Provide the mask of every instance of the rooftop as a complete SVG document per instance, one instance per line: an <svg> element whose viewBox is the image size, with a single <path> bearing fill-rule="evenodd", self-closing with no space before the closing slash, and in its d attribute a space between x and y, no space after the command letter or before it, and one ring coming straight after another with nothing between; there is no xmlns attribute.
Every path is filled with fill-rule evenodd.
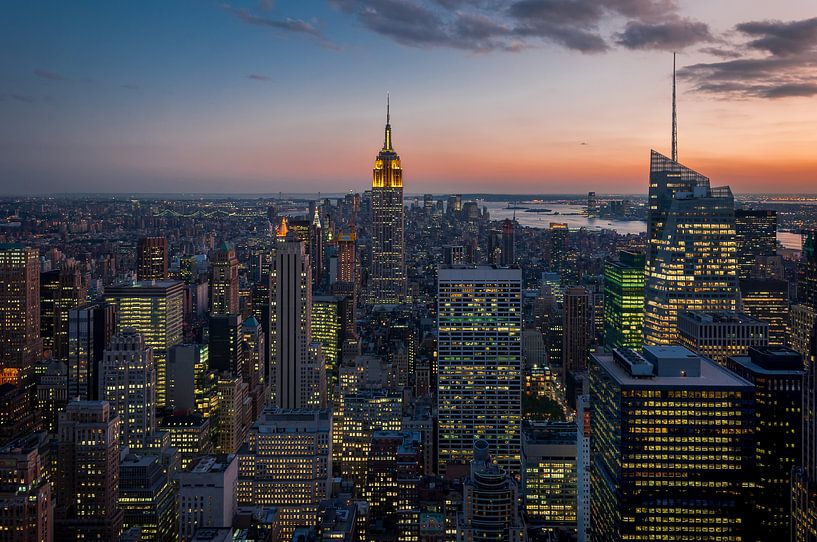
<svg viewBox="0 0 817 542"><path fill-rule="evenodd" d="M105 288L105 293L120 291L141 290L149 290L153 289L162 290L175 287L183 287L184 283L182 281L167 279L169 280L156 280L134 281L126 282L111 286Z"/></svg>
<svg viewBox="0 0 817 542"><path fill-rule="evenodd" d="M677 314L679 319L685 319L702 324L742 324L740 325L753 324L761 325L765 322L763 322L744 313L729 311L681 311Z"/></svg>
<svg viewBox="0 0 817 542"><path fill-rule="evenodd" d="M527 444L570 444L575 445L577 440L577 427L575 423L571 422L541 421L523 421L522 428L523 441Z"/></svg>
<svg viewBox="0 0 817 542"><path fill-rule="evenodd" d="M645 347L642 353L627 349L617 349L612 353L592 353L591 358L601 367L621 386L637 388L664 388L668 389L689 388L717 388L732 389L753 387L750 383L710 360L699 356L680 346Z"/></svg>
<svg viewBox="0 0 817 542"><path fill-rule="evenodd" d="M190 472L199 473L217 473L226 471L233 461L235 456L221 455L208 455L203 457L197 462L191 464Z"/></svg>
<svg viewBox="0 0 817 542"><path fill-rule="evenodd" d="M465 278L469 280L520 280L522 273L520 268L516 266L511 267L491 266L461 265L440 265L438 273L439 281L450 280L461 280Z"/></svg>
<svg viewBox="0 0 817 542"><path fill-rule="evenodd" d="M753 347L749 349L749 355L745 356L734 356L730 358L730 361L742 366L756 374L773 375L777 375L781 376L788 375L802 375L805 369L802 356L797 352L788 348L782 347Z"/></svg>

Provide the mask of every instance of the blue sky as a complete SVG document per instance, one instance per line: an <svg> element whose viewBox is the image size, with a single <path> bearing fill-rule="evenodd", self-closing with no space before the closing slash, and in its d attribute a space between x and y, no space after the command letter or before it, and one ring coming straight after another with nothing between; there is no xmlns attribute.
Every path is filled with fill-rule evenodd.
<svg viewBox="0 0 817 542"><path fill-rule="evenodd" d="M680 53L681 160L743 191L756 191L773 178L783 190L798 191L815 181L817 79L812 55L817 49L817 6L810 1L717 0L709 3L662 0L475 0L317 0L225 3L208 1L56 2L10 0L4 3L0 26L0 193L38 193L54 191L279 192L361 190L369 184L371 163L381 143L386 90L392 93L395 144L403 158L408 192L485 191L498 187L517 192L645 191L646 159L650 146L668 152L670 49ZM736 72L736 60L762 63L763 73Z"/></svg>

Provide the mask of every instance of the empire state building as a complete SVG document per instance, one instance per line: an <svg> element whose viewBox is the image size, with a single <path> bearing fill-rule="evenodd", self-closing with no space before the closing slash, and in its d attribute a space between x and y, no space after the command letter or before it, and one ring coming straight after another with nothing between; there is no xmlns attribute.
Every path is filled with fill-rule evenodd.
<svg viewBox="0 0 817 542"><path fill-rule="evenodd" d="M367 301L372 304L398 304L405 295L406 288L404 241L404 217L402 172L400 158L393 148L388 101L387 102L387 122L385 128L384 144L376 159L373 171L372 192L372 249L371 268Z"/></svg>

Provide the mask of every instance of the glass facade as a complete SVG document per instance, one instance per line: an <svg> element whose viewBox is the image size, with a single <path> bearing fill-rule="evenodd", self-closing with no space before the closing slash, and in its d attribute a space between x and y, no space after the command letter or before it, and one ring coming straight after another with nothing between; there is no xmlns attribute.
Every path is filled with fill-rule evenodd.
<svg viewBox="0 0 817 542"><path fill-rule="evenodd" d="M770 210L751 210L741 209L735 211L737 251L740 279L746 279L752 275L758 257L773 256L777 254L777 212Z"/></svg>
<svg viewBox="0 0 817 542"><path fill-rule="evenodd" d="M608 262L605 266L604 317L604 329L605 345L609 347L616 347L639 348L643 341L644 274L645 258L643 254L623 251L619 254L619 262Z"/></svg>
<svg viewBox="0 0 817 542"><path fill-rule="evenodd" d="M677 339L676 322L678 310L736 310L738 298L738 272L735 230L734 199L728 187L710 188L709 179L653 151L650 178L648 236L649 243L646 266L644 332L645 344L671 344Z"/></svg>

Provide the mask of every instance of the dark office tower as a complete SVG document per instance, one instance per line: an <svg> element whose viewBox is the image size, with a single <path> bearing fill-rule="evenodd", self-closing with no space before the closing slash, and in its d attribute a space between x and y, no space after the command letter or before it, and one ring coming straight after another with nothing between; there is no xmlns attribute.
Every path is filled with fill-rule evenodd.
<svg viewBox="0 0 817 542"><path fill-rule="evenodd" d="M0 524L0 539L4 542L50 542L54 540L53 518L55 502L53 496L54 491L53 482L48 478L46 459L40 453L40 437L45 434L31 433L0 448Z"/></svg>
<svg viewBox="0 0 817 542"><path fill-rule="evenodd" d="M681 347L673 346L644 347L642 353L627 349L616 349L610 354L592 354L590 366L591 418L591 518L594 540L600 542L655 540L656 532L665 540L747 541L746 525L752 513L750 495L755 457L754 431L755 425L754 386L724 368Z"/></svg>
<svg viewBox="0 0 817 542"><path fill-rule="evenodd" d="M771 278L755 279L740 279L740 286L742 309L744 313L754 318L767 322L769 326L769 346L785 346L788 329L789 313L788 282Z"/></svg>
<svg viewBox="0 0 817 542"><path fill-rule="evenodd" d="M400 158L393 148L389 113L387 105L387 119L384 144L376 159L373 171L372 192L372 240L369 282L367 296L367 302L371 304L392 304L399 303L406 293L404 234L403 181Z"/></svg>
<svg viewBox="0 0 817 542"><path fill-rule="evenodd" d="M185 286L181 281L167 280L163 281L144 281L105 288L105 300L116 307L117 323L117 332L130 327L144 336L146 344L153 348L157 377L157 407L165 407L167 353L169 349L182 342L183 309Z"/></svg>
<svg viewBox="0 0 817 542"><path fill-rule="evenodd" d="M610 261L605 264L604 275L605 284L604 291L604 339L605 345L611 348L639 348L643 342L644 273L645 259L644 254L640 253L620 251L618 261Z"/></svg>
<svg viewBox="0 0 817 542"><path fill-rule="evenodd" d="M29 433L41 430L41 425L39 417L34 415L33 406L33 391L9 383L0 384L0 446Z"/></svg>
<svg viewBox="0 0 817 542"><path fill-rule="evenodd" d="M369 504L370 521L390 519L397 522L401 519L407 519L412 506L411 495L416 496L422 473L421 437L419 432L409 432L378 430L371 433L366 460L365 486L363 494Z"/></svg>
<svg viewBox="0 0 817 542"><path fill-rule="evenodd" d="M233 247L224 241L215 253L211 264L210 279L210 315L239 314L239 294L238 261Z"/></svg>
<svg viewBox="0 0 817 542"><path fill-rule="evenodd" d="M265 366L268 361L264 358L266 350L266 336L256 318L251 314L242 324L242 363L241 373L243 381L247 384L247 395L251 403L252 420L257 419L267 398L268 388L265 376Z"/></svg>
<svg viewBox="0 0 817 542"><path fill-rule="evenodd" d="M735 225L739 271L739 278L746 279L753 275L753 271L759 258L764 258L777 255L777 212L770 210L750 210L740 209L735 211Z"/></svg>
<svg viewBox="0 0 817 542"><path fill-rule="evenodd" d="M567 223L555 223L551 222L549 226L549 240L547 257L551 271L557 271L562 268L565 260L565 253L567 250L567 240L569 231Z"/></svg>
<svg viewBox="0 0 817 542"><path fill-rule="evenodd" d="M173 542L177 540L177 527L176 488L170 472L162 465L159 454L136 455L131 453L124 456L120 464L120 481L118 502L123 511L123 530L136 526L140 528L140 540L149 540L159 542Z"/></svg>
<svg viewBox="0 0 817 542"><path fill-rule="evenodd" d="M591 191L592 192L588 192L587 203L587 207L586 211L588 218L594 218L598 216L598 203L597 198L595 192Z"/></svg>
<svg viewBox="0 0 817 542"><path fill-rule="evenodd" d="M271 287L271 379L271 400L273 404L282 408L306 408L315 390L314 382L311 377L309 347L311 343L312 300L310 259L302 242L291 232L284 238L278 238L276 255L272 266Z"/></svg>
<svg viewBox="0 0 817 542"><path fill-rule="evenodd" d="M438 449L439 468L444 474L448 464L467 464L472 458L474 437L483 438L490 443L498 463L510 473L519 473L520 447L522 349L521 269L492 267L440 267L438 274L438 407L439 416Z"/></svg>
<svg viewBox="0 0 817 542"><path fill-rule="evenodd" d="M0 323L0 383L10 383L28 388L33 382L33 365L40 356L42 349L40 334L40 292L38 254L37 249L16 244L0 244Z"/></svg>
<svg viewBox="0 0 817 542"><path fill-rule="evenodd" d="M590 295L584 287L572 287L565 290L563 308L563 346L562 350L563 368L563 381L567 381L569 372L586 370L592 337L591 328L591 314L592 308Z"/></svg>
<svg viewBox="0 0 817 542"><path fill-rule="evenodd" d="M505 219L502 224L501 266L511 266L516 263L515 248L515 225L513 221L509 219Z"/></svg>
<svg viewBox="0 0 817 542"><path fill-rule="evenodd" d="M167 239L163 237L144 237L139 239L137 250L137 279L141 281L156 280L164 280L168 278L168 246Z"/></svg>
<svg viewBox="0 0 817 542"><path fill-rule="evenodd" d="M57 323L56 313L58 310L56 307L60 294L59 275L61 274L59 269L49 271L40 273L40 335L43 347L43 354L46 358L51 357L54 346Z"/></svg>
<svg viewBox="0 0 817 542"><path fill-rule="evenodd" d="M271 319L270 293L271 287L271 276L269 266L265 266L261 279L253 288L253 307L260 325L262 331L266 339L264 345L264 357L263 372L264 382L268 384L269 382L271 359L270 333Z"/></svg>
<svg viewBox="0 0 817 542"><path fill-rule="evenodd" d="M432 194L423 194L423 209L425 214L429 215L433 213L434 205L434 199Z"/></svg>
<svg viewBox="0 0 817 542"><path fill-rule="evenodd" d="M447 266L463 265L465 262L465 251L463 245L445 245L443 248L443 264Z"/></svg>
<svg viewBox="0 0 817 542"><path fill-rule="evenodd" d="M356 235L353 231L348 233L339 233L336 239L338 258L337 282L353 285L357 285L357 277L356 266L357 262L356 245Z"/></svg>
<svg viewBox="0 0 817 542"><path fill-rule="evenodd" d="M446 213L452 215L457 215L461 212L462 208L462 194L455 194L448 196L447 200L446 209Z"/></svg>
<svg viewBox="0 0 817 542"><path fill-rule="evenodd" d="M120 447L120 417L114 414L106 401L72 401L60 416L59 427L59 466L58 470L56 528L61 533L60 540L117 540L122 528L123 513L117 504L119 487Z"/></svg>
<svg viewBox="0 0 817 542"><path fill-rule="evenodd" d="M242 347L242 334L241 317L237 314L211 316L209 323L208 347L209 351L209 368L220 372L226 371L233 375L241 375Z"/></svg>
<svg viewBox="0 0 817 542"><path fill-rule="evenodd" d="M802 251L800 283L798 286L798 296L801 302L817 311L817 230L813 230L806 233L803 242Z"/></svg>
<svg viewBox="0 0 817 542"><path fill-rule="evenodd" d="M710 189L708 179L653 151L650 187L650 211L648 227L648 254L646 268L644 337L647 344L672 344L677 338L676 327L677 313L682 310L733 311L737 308L738 292L733 196L728 187Z"/></svg>
<svg viewBox="0 0 817 542"><path fill-rule="evenodd" d="M66 363L58 360L42 360L35 368L35 381L36 408L43 429L52 433L56 433L59 412L63 410L68 401L68 376Z"/></svg>
<svg viewBox="0 0 817 542"><path fill-rule="evenodd" d="M791 540L795 542L817 542L817 323L812 329L807 373L803 380L802 410L803 420L802 456L792 473L792 484L791 499L792 507Z"/></svg>
<svg viewBox="0 0 817 542"><path fill-rule="evenodd" d="M509 542L526 540L524 524L521 519L518 503L519 494L516 483L507 472L492 462L489 452L489 442L478 438L473 444L473 459L470 466L470 472L463 485L463 505L462 516L456 529L463 534L461 540L476 541L502 541Z"/></svg>
<svg viewBox="0 0 817 542"><path fill-rule="evenodd" d="M78 398L82 400L98 400L100 370L99 366L105 349L116 330L116 319L115 306L109 303L99 302L81 306L69 311L68 342L68 397L73 399Z"/></svg>
<svg viewBox="0 0 817 542"><path fill-rule="evenodd" d="M487 253L487 263L491 265L499 265L501 262L501 252L502 248L501 241L501 230L497 229L491 229L487 235L488 240Z"/></svg>
<svg viewBox="0 0 817 542"><path fill-rule="evenodd" d="M294 233L297 239L303 242L307 253L309 253L311 236L311 225L310 221L302 218L296 219L283 217L282 220L281 226L278 230L277 237L284 238L290 233Z"/></svg>
<svg viewBox="0 0 817 542"><path fill-rule="evenodd" d="M748 356L731 357L727 361L727 369L755 385L756 413L755 446L756 468L755 481L756 487L755 510L750 523L756 540L788 540L791 514L791 469L800 461L802 432L802 382L804 374L803 358L800 354L790 349L775 347L761 348L750 348Z"/></svg>
<svg viewBox="0 0 817 542"><path fill-rule="evenodd" d="M56 359L65 360L68 354L68 337L69 313L71 309L85 303L87 292L83 285L81 273L77 267L70 267L59 270L53 270L40 274L40 333L43 343L43 351L46 356Z"/></svg>

